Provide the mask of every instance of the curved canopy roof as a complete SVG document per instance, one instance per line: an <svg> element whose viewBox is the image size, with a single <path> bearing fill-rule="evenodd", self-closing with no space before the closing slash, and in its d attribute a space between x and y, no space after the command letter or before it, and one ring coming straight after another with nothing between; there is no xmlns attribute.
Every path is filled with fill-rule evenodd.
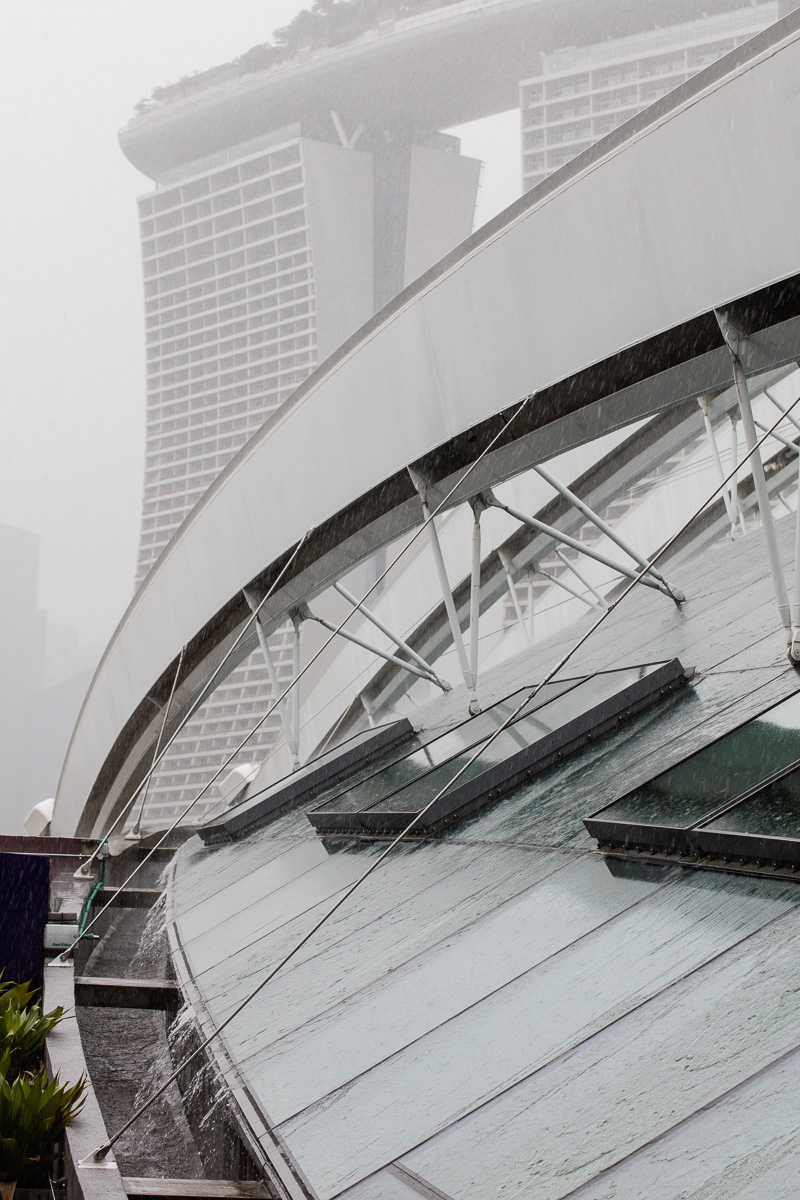
<svg viewBox="0 0 800 1200"><path fill-rule="evenodd" d="M713 774L718 788L749 772L747 785L773 771L776 746L796 760L800 751L798 676L784 656L761 532L718 544L680 570L690 600L679 610L655 591L625 602L584 645L579 672L615 672L678 654L695 679L432 837L406 839L246 1005L210 1046L265 1173L278 1173L291 1200L410 1200L422 1196L623 1200L794 1196L800 1158L794 1116L800 1096L798 1040L800 965L791 949L800 933L800 888L792 871L716 858L709 870L689 869L647 851L609 858L595 852L581 818L637 788L781 701L795 713L759 727L749 748ZM315 837L310 822L317 799L230 844L206 847L192 837L174 859L167 891L167 919L177 979L204 1036L210 1036L387 847L366 833ZM588 617L485 674L487 705L521 687L523 696L594 618ZM418 742L377 763L369 799L400 783L425 791ZM684 777L682 790L647 797L662 819L681 826L680 805L708 808L710 775ZM429 736L464 718L449 695L432 702L425 715ZM465 723L457 757L442 766L430 740L428 770L451 779L480 717ZM786 839L798 834L796 792L770 818ZM534 714L582 712L580 685ZM787 516L775 523L783 563L793 560L794 520ZM346 798L357 797L362 776L354 775ZM495 746L484 765L503 758Z"/></svg>
<svg viewBox="0 0 800 1200"><path fill-rule="evenodd" d="M131 790L156 739L160 716L155 706L168 696L180 648L188 646L174 710L178 719L249 614L240 590L248 584L263 594L304 534L308 541L263 610L268 628L275 628L291 605L309 598L420 520L420 505L406 468L411 464L429 482L435 501L490 442L521 397L533 397L453 504L571 446L730 382L731 364L713 313L721 306L747 338L740 355L751 374L795 359L800 342L800 229L795 216L800 183L800 112L796 97L800 66L800 14L793 14L654 105L533 190L408 288L324 363L233 460L170 542L134 599L105 652L78 720L59 785L52 830L57 834L100 832Z"/></svg>

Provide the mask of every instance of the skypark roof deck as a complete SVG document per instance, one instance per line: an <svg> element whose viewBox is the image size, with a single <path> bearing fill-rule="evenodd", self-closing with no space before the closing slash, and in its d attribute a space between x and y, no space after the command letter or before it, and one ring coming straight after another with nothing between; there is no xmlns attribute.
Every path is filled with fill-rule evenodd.
<svg viewBox="0 0 800 1200"><path fill-rule="evenodd" d="M261 72L222 78L205 85L186 80L186 94L131 120L120 133L120 147L135 167L157 181L178 167L298 121L308 136L335 136L330 114L334 110L345 128L354 128L368 116L371 128L399 133L425 134L514 108L519 104L518 84L538 63L539 55L574 43L578 29L584 44L747 5L741 0L465 0L380 27L344 45L316 50Z"/></svg>

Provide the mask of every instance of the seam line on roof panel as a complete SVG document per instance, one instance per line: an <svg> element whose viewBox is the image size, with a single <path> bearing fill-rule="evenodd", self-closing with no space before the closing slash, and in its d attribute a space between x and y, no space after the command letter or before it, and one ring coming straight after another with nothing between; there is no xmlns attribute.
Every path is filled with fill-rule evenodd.
<svg viewBox="0 0 800 1200"><path fill-rule="evenodd" d="M422 1041L428 1036L469 1012L530 974L600 930L667 888L673 887L678 881L677 877L668 880L654 888L648 893L574 938L477 999L378 1060L364 1070L338 1084L330 1091L308 1104L282 1118L278 1124L284 1124L343 1088ZM349 996L321 1012L318 1017L324 1016L338 1008L350 1005L354 999L380 981L380 977L371 984L363 986ZM293 1035L296 1029L281 1036L242 1060L243 1066L266 1049ZM424 951L413 957L418 958L429 951Z"/></svg>
<svg viewBox="0 0 800 1200"><path fill-rule="evenodd" d="M552 869L545 874L541 878L520 891L502 901L492 912L497 912L508 904L512 903L534 889L537 885L550 879L555 875L566 869L570 865L568 861L555 864ZM454 932L444 936L423 951L419 951L406 961L412 962L423 954L434 948L444 941L448 940L464 930L468 929L482 919L485 913L474 917L464 925L462 925ZM444 879L450 878L453 875L458 874L465 869L463 866L456 866L444 876L437 876L415 895L422 895L431 888L438 885ZM327 947L318 951L314 954L305 959L300 960L301 963L307 963L312 961L317 957L343 942L352 938L355 934L351 933L343 933L341 937ZM379 924L384 918L386 914L383 916L378 916L369 921L362 929L367 929L371 926ZM244 950L248 949L255 945L269 935L265 934L243 947ZM197 979L210 970L214 969L221 964L217 963L207 968L192 977ZM390 912L399 908L409 901L403 899L396 904ZM317 903L320 904L335 895L339 894L339 892L334 892L323 898ZM319 905L315 905L298 915L302 916L310 912ZM485 856L478 853L473 861L477 861ZM282 924L286 925L296 918L291 918ZM287 974L296 968L292 966ZM278 930L284 926L277 926ZM340 892L345 889L339 889ZM491 846L492 842L487 845Z"/></svg>
<svg viewBox="0 0 800 1200"><path fill-rule="evenodd" d="M721 659L711 666L702 670L702 675L706 675L724 673L731 670L730 668L724 668L722 664L730 661L735 658L740 651L733 651ZM770 634L768 633L750 643L744 648L750 650L763 644L770 641ZM768 668L773 665L777 666L780 663L767 663L762 665L750 668L738 668L736 672L740 673L751 670L763 670Z"/></svg>
<svg viewBox="0 0 800 1200"><path fill-rule="evenodd" d="M566 1200L578 1196L599 1179L621 1166L707 1112L724 1103L742 1089L796 1055L800 1050L799 1044L763 1066L753 1073L735 1084L710 1101L698 1108L688 1115L642 1144L637 1148L602 1170L571 1191L562 1195L559 1200Z"/></svg>
<svg viewBox="0 0 800 1200"><path fill-rule="evenodd" d="M393 1164L386 1168L387 1172L428 1200L454 1200L449 1195L416 1173L397 1164Z"/></svg>
<svg viewBox="0 0 800 1200"><path fill-rule="evenodd" d="M599 1037L672 989L684 983L693 976L716 962L774 924L796 913L798 902L786 911L771 919L694 968L673 980L654 994L538 1067L526 1076L501 1089L491 1097L461 1112L457 1118L448 1122L424 1139L403 1151L396 1157L399 1159L414 1152L471 1116L511 1091L526 1084L535 1076L567 1059L583 1046ZM713 1106L728 1093L722 1093L694 1112ZM383 1163L376 1167L373 1175L385 1169L390 1163ZM746 1079L737 1082L730 1090L745 1083ZM764 1066L763 1071L780 1059ZM796 1047L785 1054L795 1053ZM691 1119L691 1113L684 1120ZM663 1135L658 1134L652 1141Z"/></svg>
<svg viewBox="0 0 800 1200"><path fill-rule="evenodd" d="M500 847L540 853L561 854L567 857L590 857L596 855L596 849L592 847L578 847L569 845L551 846L546 844L506 839L492 839L488 838L476 839L448 837L446 843L442 843L440 839L432 837L423 840L432 842L438 841L442 844L470 847L484 847L489 848ZM325 841L367 841L386 840L378 835L366 833L354 834L325 834ZM543 880L550 877L544 875Z"/></svg>

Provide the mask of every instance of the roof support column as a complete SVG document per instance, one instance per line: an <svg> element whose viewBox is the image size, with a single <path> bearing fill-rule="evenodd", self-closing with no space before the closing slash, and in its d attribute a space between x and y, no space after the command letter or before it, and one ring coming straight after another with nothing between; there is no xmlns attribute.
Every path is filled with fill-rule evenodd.
<svg viewBox="0 0 800 1200"><path fill-rule="evenodd" d="M725 477L725 473L722 463L713 428L708 411L708 405L712 396L698 396L697 401L703 415L706 436L715 466L718 482L722 483ZM722 495L731 528L731 538L736 537L737 517L734 508L734 504L731 492L731 485L725 485L722 489Z"/></svg>
<svg viewBox="0 0 800 1200"><path fill-rule="evenodd" d="M716 311L718 323L731 355L734 379L747 447L749 451L754 484L780 618L784 628L790 658L794 661L793 650L794 640L789 599L776 539L769 496L760 452L756 449L757 437L747 382L738 353L741 336L723 313Z"/></svg>
<svg viewBox="0 0 800 1200"><path fill-rule="evenodd" d="M481 710L476 691L476 680L472 673L456 610L434 519L427 501L427 488L425 482L419 474L409 467L409 474L421 500L423 513L423 520L425 524L451 632L463 679L469 695L469 712L476 716Z"/></svg>
<svg viewBox="0 0 800 1200"><path fill-rule="evenodd" d="M747 527L744 513L740 504L738 488L739 480L738 469L730 482L730 492L733 509L743 535L747 533ZM734 412L729 413L731 441L730 445L731 453L731 470L736 466L738 459L738 421Z"/></svg>
<svg viewBox="0 0 800 1200"><path fill-rule="evenodd" d="M535 641L534 618L534 589L533 584L534 572L529 568L526 573L527 585L528 620L529 632L529 641L532 646Z"/></svg>
<svg viewBox="0 0 800 1200"><path fill-rule="evenodd" d="M798 497L796 519L795 548L794 561L794 574L791 616L792 637L789 655L790 661L796 664L800 662L800 460L798 466Z"/></svg>
<svg viewBox="0 0 800 1200"><path fill-rule="evenodd" d="M486 506L481 496L476 496L470 501L474 518L472 540L472 547L470 593L470 670L473 681L473 686L477 686L479 657L479 632L481 573L481 530L480 523L481 515Z"/></svg>
<svg viewBox="0 0 800 1200"><path fill-rule="evenodd" d="M299 739L295 732L287 703L284 697L284 690L280 684L276 668L266 634L257 611L258 603L254 597L249 594L247 590L243 589L245 599L252 611L256 614L255 621L258 639L267 670L272 690L277 702L285 739L290 751L294 770L299 769Z"/></svg>
<svg viewBox="0 0 800 1200"><path fill-rule="evenodd" d="M510 558L506 551L499 547L497 553L502 565L506 578L509 594L515 613L517 622L522 629L527 641L530 642L530 635L525 623L524 616L522 611L513 577Z"/></svg>
<svg viewBox="0 0 800 1200"><path fill-rule="evenodd" d="M800 461L798 467L798 487L796 505L796 522L793 589L791 614L792 634L792 640L789 654L790 660L794 663L800 662ZM787 412L782 404L765 389L765 393L774 406L784 413L794 426L800 430L800 423L794 414ZM782 496L778 496L782 503L790 511Z"/></svg>
<svg viewBox="0 0 800 1200"><path fill-rule="evenodd" d="M292 718L293 740L291 748L293 756L294 769L298 769L300 764L299 752L300 744L300 689L299 685L300 667L300 645L303 616L295 609L291 614L293 627L292 644Z"/></svg>

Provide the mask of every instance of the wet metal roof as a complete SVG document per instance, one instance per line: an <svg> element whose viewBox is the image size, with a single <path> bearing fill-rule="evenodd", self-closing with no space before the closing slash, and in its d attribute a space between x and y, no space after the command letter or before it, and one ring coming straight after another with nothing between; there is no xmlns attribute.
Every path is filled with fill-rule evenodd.
<svg viewBox="0 0 800 1200"><path fill-rule="evenodd" d="M799 1150L794 1117L800 1093L796 1027L800 1009L800 967L793 949L800 931L800 888L791 881L603 858L586 832L581 818L798 689L798 678L786 659L759 532L718 546L683 564L677 581L689 597L680 610L656 592L631 595L587 643L574 667L585 672L674 657L698 669L694 681L439 836L400 846L226 1030L220 1054L236 1098L246 1097L249 1122L264 1125L262 1143L291 1166L301 1195L369 1200L415 1197L650 1197L795 1195ZM207 848L195 837L178 854L170 888L171 935L178 974L206 1031L222 1020L384 848L380 839L317 838L301 808L233 844ZM580 623L485 677L485 703L542 674L581 630ZM465 698L451 692L420 715L428 729L445 728ZM777 521L784 558L791 558L794 521Z"/></svg>

